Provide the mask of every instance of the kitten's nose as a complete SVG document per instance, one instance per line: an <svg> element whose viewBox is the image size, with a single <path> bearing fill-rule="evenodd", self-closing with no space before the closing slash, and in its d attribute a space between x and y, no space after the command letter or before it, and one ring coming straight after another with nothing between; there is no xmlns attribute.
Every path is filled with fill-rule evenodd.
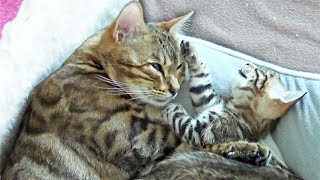
<svg viewBox="0 0 320 180"><path fill-rule="evenodd" d="M255 68L255 66L253 64L249 63L246 64L246 65L241 68L241 72L245 74L247 74L254 70Z"/></svg>

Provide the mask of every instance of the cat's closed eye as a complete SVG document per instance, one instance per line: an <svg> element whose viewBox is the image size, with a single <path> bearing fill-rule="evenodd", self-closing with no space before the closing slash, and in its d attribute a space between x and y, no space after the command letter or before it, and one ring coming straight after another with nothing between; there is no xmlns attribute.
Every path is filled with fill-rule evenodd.
<svg viewBox="0 0 320 180"><path fill-rule="evenodd" d="M162 73L163 73L163 71L162 66L158 63L149 63L153 68Z"/></svg>
<svg viewBox="0 0 320 180"><path fill-rule="evenodd" d="M177 70L181 68L183 63L181 63L177 68Z"/></svg>

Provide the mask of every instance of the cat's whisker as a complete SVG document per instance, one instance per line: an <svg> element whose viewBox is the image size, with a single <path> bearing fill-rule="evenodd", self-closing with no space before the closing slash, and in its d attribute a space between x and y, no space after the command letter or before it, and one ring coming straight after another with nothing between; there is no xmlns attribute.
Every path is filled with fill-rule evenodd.
<svg viewBox="0 0 320 180"><path fill-rule="evenodd" d="M130 85L127 83L125 83L117 81L107 78L103 76L97 75L96 78L102 81L113 84L122 85Z"/></svg>
<svg viewBox="0 0 320 180"><path fill-rule="evenodd" d="M133 91L128 89L114 88L108 88L100 87L96 87L96 88L105 90L105 92L115 94L121 94L125 95L123 94L132 95L143 95L151 93L149 91L145 91L139 90Z"/></svg>
<svg viewBox="0 0 320 180"><path fill-rule="evenodd" d="M96 75L95 77L100 80L104 82L108 82L107 83L115 86L126 87L126 88L129 87L138 87L138 86L131 84L118 81L110 79L100 75Z"/></svg>
<svg viewBox="0 0 320 180"><path fill-rule="evenodd" d="M141 98L139 97L131 97L129 101L137 100ZM145 98L148 98L153 96L151 94L147 95L146 93Z"/></svg>
<svg viewBox="0 0 320 180"><path fill-rule="evenodd" d="M114 92L120 92L135 93L149 93L149 91L141 90L123 89L125 88L108 88L100 87L96 87L96 88L105 90L109 92L113 91Z"/></svg>

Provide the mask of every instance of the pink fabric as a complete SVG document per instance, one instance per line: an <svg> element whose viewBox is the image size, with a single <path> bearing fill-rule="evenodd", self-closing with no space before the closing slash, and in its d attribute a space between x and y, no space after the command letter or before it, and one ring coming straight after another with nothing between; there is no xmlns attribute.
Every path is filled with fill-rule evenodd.
<svg viewBox="0 0 320 180"><path fill-rule="evenodd" d="M0 40L2 36L2 31L5 24L10 21L14 19L17 13L22 2L22 0L0 0Z"/></svg>

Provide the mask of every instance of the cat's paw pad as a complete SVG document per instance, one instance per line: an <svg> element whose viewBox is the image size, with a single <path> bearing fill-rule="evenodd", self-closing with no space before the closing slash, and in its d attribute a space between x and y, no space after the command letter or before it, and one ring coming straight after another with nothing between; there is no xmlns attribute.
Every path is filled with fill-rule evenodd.
<svg viewBox="0 0 320 180"><path fill-rule="evenodd" d="M230 150L231 151L227 153L227 157L233 156L237 156L235 157L230 157L237 160L238 160L257 166L265 166L270 161L271 157L271 152L266 146L256 143L252 143L243 142L235 144L229 148Z"/></svg>
<svg viewBox="0 0 320 180"><path fill-rule="evenodd" d="M195 63L197 60L197 56L195 47L192 45L190 45L190 43L186 41L181 41L180 45L181 53L182 57L185 59L188 64Z"/></svg>
<svg viewBox="0 0 320 180"><path fill-rule="evenodd" d="M170 103L162 112L162 116L163 120L170 123L171 121L172 123L173 118L175 118L181 116L185 114L187 114L186 110L179 104Z"/></svg>
<svg viewBox="0 0 320 180"><path fill-rule="evenodd" d="M257 166L265 166L270 161L271 157L272 157L271 152L266 146L256 143L250 143L243 141L238 141L240 142L223 143L225 144L214 145L205 147L206 150L209 151L217 153L227 158L228 158L243 162Z"/></svg>

